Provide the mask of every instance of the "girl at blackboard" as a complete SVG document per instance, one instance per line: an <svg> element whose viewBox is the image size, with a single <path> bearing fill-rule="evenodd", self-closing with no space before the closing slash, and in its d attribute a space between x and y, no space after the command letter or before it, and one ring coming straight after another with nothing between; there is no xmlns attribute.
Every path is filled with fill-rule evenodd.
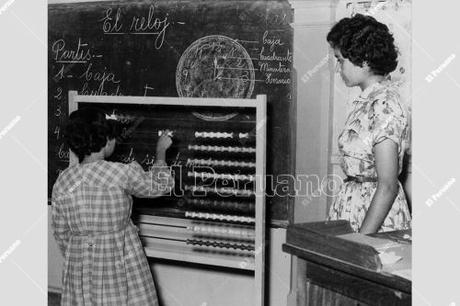
<svg viewBox="0 0 460 306"><path fill-rule="evenodd" d="M65 131L65 139L71 150L79 158L79 164L69 167L60 174L53 188L52 197L52 222L55 238L65 259L63 274L63 288L61 305L159 305L153 279L137 230L131 221L132 195L139 197L157 197L169 192L173 186L173 180L165 161L165 153L172 141L165 132L159 139L156 148L156 161L151 172L145 172L137 162L126 164L105 161L113 152L115 145L115 126L112 120L107 120L105 114L97 109L88 108L75 111L70 116Z"/></svg>
<svg viewBox="0 0 460 306"><path fill-rule="evenodd" d="M401 173L403 157L409 142L408 112L399 97L397 85L389 80L388 76L397 66L397 51L394 44L394 39L387 26L377 21L373 17L357 14L353 17L340 20L327 35L327 40L333 49L337 62L337 69L347 87L359 86L362 92L353 102L343 130L338 139L339 150L342 156L342 168L347 177L329 213L328 220L347 219L354 230L363 233L406 229L410 228L411 218L405 195L397 176Z"/></svg>

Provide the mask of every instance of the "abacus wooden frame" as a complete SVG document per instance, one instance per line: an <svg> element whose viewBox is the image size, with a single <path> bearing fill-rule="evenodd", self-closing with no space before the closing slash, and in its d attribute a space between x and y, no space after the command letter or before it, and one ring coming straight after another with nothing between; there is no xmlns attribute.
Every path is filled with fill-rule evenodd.
<svg viewBox="0 0 460 306"><path fill-rule="evenodd" d="M255 211L255 241L254 264L254 273L256 294L255 299L255 306L264 306L265 253L265 238L266 220L265 196L266 152L266 141L267 105L266 95L257 95L255 99L212 98L159 97L127 96L113 96L79 95L77 91L69 91L68 96L69 114L78 109L78 103L97 103L153 105L196 106L223 107L222 108L233 107L242 107L255 109L256 113L256 173L255 184L256 188ZM146 253L150 257L165 258L165 255L146 249ZM166 258L169 259L203 263L193 259L186 259L182 258ZM71 157L71 164L76 161ZM244 269L242 264L240 269Z"/></svg>

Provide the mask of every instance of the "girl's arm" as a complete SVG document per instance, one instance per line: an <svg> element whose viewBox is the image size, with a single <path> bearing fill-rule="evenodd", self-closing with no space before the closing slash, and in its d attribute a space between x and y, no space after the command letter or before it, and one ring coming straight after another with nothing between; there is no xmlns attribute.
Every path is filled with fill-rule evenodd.
<svg viewBox="0 0 460 306"><path fill-rule="evenodd" d="M156 160L149 172L144 172L141 166L137 163L131 163L128 167L128 184L127 188L129 193L137 197L155 197L170 193L175 184L170 170L165 161L166 150L168 149L172 142L166 132L159 138L156 149Z"/></svg>
<svg viewBox="0 0 460 306"><path fill-rule="evenodd" d="M385 139L377 144L373 148L375 156L376 169L378 178L378 185L364 220L360 229L360 233L367 234L377 232L382 225L398 193L399 186L398 183L398 145L393 141L389 139Z"/></svg>
<svg viewBox="0 0 460 306"><path fill-rule="evenodd" d="M65 257L65 253L67 248L68 242L70 235L70 228L67 223L61 202L61 198L53 191L52 200L52 222L53 234L56 241L63 256Z"/></svg>
<svg viewBox="0 0 460 306"><path fill-rule="evenodd" d="M161 196L170 192L174 186L174 180L171 174L170 168L166 164L164 161L157 160L152 167L150 171L145 172L141 166L137 162L133 162L128 165L126 190L128 193L140 198L151 198Z"/></svg>

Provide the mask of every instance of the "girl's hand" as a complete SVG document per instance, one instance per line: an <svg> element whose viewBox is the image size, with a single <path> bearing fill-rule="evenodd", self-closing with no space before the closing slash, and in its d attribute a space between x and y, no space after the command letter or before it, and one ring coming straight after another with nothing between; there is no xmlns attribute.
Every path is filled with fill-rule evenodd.
<svg viewBox="0 0 460 306"><path fill-rule="evenodd" d="M156 149L157 160L165 160L165 153L167 149L171 146L172 142L172 141L171 137L168 136L169 130L165 130L159 138L157 142Z"/></svg>

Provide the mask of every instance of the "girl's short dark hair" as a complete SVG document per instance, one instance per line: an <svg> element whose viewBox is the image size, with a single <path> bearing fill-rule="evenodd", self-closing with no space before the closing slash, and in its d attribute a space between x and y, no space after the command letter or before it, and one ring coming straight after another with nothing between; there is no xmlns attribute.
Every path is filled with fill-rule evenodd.
<svg viewBox="0 0 460 306"><path fill-rule="evenodd" d="M341 53L343 57L348 59L355 65L362 67L364 61L367 63L373 73L377 75L385 75L395 70L398 63L397 59L398 53L394 43L394 39L388 28L385 24L378 22L374 17L357 14L350 18L344 18L334 25L327 36L327 40L333 48L337 48Z"/></svg>
<svg viewBox="0 0 460 306"><path fill-rule="evenodd" d="M96 108L91 108L89 107L76 110L70 114L69 118L64 130L64 141L69 147L78 157L80 162L82 162L85 156L94 152L98 152L106 145L107 141L116 138L119 132L119 128L115 120L106 120L106 115L103 111Z"/></svg>

